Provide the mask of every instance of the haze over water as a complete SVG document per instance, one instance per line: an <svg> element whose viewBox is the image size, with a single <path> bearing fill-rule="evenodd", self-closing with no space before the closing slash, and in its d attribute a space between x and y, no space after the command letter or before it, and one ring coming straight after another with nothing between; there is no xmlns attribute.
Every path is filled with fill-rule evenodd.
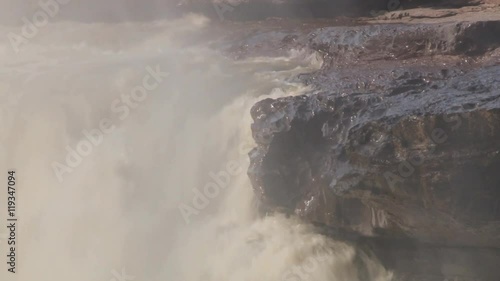
<svg viewBox="0 0 500 281"><path fill-rule="evenodd" d="M386 281L392 276L376 262L345 243L335 241L315 233L313 228L293 217L287 218L281 215L257 216L254 196L247 176L248 154L252 147L250 107L262 98L304 94L310 90L296 81L295 75L321 68L321 60L297 50L282 58L255 58L237 62L231 61L206 46L209 42L193 40L210 31L212 22L203 16L192 14L175 20L103 22L61 21L50 22L16 52L6 36L0 48L0 110L2 170L15 169L18 177L17 187L18 237L16 274L8 273L6 262L1 262L0 280L41 281L151 281L161 280L184 281L272 281L276 280L361 281ZM0 34L20 33L21 26L4 24L0 28ZM8 246L2 238L0 249L4 261ZM6 221L6 210L0 210L0 220ZM0 196L5 201L5 190Z"/></svg>

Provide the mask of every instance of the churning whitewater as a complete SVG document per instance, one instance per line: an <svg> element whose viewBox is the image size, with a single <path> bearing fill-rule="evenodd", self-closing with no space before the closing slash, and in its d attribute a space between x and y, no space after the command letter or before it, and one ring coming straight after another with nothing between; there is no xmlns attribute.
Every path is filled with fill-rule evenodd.
<svg viewBox="0 0 500 281"><path fill-rule="evenodd" d="M15 53L8 40L0 48L3 63L0 67L1 121L1 143L3 159L2 170L15 167L20 178L18 196L19 227L18 270L14 278L2 269L0 280L43 281L278 281L316 280L321 281L391 281L391 275L377 261L348 245L315 233L313 228L297 219L276 214L258 217L252 190L247 176L248 154L254 145L250 130L251 124L250 109L259 99L308 93L309 89L294 79L298 74L312 71L322 66L319 57L297 51L281 58L254 58L236 62L227 59L207 47L210 42L194 40L199 36L210 32L210 20L194 14L179 19L168 21L123 23L79 23L68 21L49 23ZM20 26L2 26L1 33L19 32ZM2 238L0 249L4 254L8 246Z"/></svg>

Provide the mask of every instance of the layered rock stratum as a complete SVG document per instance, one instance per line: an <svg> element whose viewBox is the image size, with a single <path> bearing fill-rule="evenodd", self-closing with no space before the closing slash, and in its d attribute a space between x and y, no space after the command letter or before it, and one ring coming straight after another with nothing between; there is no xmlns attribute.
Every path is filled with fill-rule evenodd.
<svg viewBox="0 0 500 281"><path fill-rule="evenodd" d="M322 68L316 72L302 74L297 78L312 88L307 95L262 100L254 106L251 113L254 120L252 130L257 146L250 154L251 164L248 172L264 213L278 211L297 215L317 225L327 234L356 243L373 251L386 265L395 271L397 280L500 280L500 175L500 4L493 2L463 5L421 6L410 9L376 12L370 16L327 20L301 21L274 19L245 26L232 36L235 43L226 45L226 52L235 58L259 55L280 55L292 49L305 49L318 54L324 62Z"/></svg>

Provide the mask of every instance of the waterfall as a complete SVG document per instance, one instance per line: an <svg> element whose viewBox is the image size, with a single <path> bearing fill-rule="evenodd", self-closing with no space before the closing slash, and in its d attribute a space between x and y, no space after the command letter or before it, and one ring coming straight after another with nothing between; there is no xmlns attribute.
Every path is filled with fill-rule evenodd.
<svg viewBox="0 0 500 281"><path fill-rule="evenodd" d="M51 22L39 29L34 37L20 45L17 54L8 40L0 46L1 139L2 171L15 168L17 175L18 244L16 274L9 273L4 261L0 273L0 280L41 281L151 281L156 280L187 281L294 281L298 280L339 281L384 281L393 278L375 259L347 244L316 233L313 227L296 218L275 214L262 217L257 214L253 192L247 176L248 154L252 148L250 108L259 99L310 93L311 89L294 79L298 74L313 71L322 65L316 55L297 50L284 57L258 57L234 62L208 47L210 40L195 40L202 34L210 33L210 20L193 14L179 19L167 21L111 23ZM0 232L0 254L6 261L7 231L4 226ZM1 26L0 32L22 34L20 26ZM6 210L1 210L0 218L4 223L7 218ZM5 202L5 189L0 197Z"/></svg>

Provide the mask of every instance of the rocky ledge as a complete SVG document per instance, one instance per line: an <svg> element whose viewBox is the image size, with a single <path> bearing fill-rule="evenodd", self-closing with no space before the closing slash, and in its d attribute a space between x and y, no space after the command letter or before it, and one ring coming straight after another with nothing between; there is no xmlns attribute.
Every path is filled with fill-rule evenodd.
<svg viewBox="0 0 500 281"><path fill-rule="evenodd" d="M443 77L424 78L405 74L394 78L400 86L386 92L370 93L336 93L324 92L312 95L263 100L253 108L252 113L255 122L252 128L258 147L251 154L252 165L250 172L256 192L264 202L273 207L282 207L315 222L360 233L362 235L403 236L441 244L500 247L500 65L495 65L474 72L447 78Z"/></svg>
<svg viewBox="0 0 500 281"><path fill-rule="evenodd" d="M349 239L379 241L369 244L386 263L399 270L399 280L500 280L500 271L496 268L500 261L500 20L500 13L493 13L492 18L473 16L468 21L433 20L429 22L399 22L384 23L382 18L370 24L357 24L350 26L324 26L307 30L292 30L272 31L266 40L248 37L244 49L232 47L232 51L240 56L250 49L295 48L305 48L320 54L324 61L322 69L316 72L300 75L301 80L313 89L306 95L262 100L254 106L251 112L253 118L252 131L257 147L250 152L251 165L248 173L265 212L280 211L295 214L322 227L327 233Z"/></svg>

